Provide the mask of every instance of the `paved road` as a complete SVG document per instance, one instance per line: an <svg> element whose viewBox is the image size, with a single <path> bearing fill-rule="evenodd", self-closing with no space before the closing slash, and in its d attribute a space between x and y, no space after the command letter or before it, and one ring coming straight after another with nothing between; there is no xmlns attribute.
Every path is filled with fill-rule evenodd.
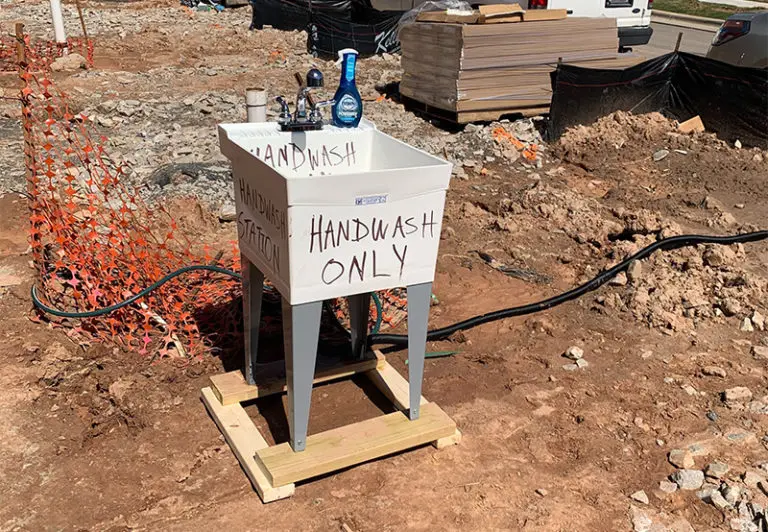
<svg viewBox="0 0 768 532"><path fill-rule="evenodd" d="M655 57L673 51L675 46L678 34L682 31L683 37L681 42L680 51L704 55L707 51L715 31L706 31L686 28L656 23L651 23L654 31L649 45L634 47L635 51L649 58Z"/></svg>

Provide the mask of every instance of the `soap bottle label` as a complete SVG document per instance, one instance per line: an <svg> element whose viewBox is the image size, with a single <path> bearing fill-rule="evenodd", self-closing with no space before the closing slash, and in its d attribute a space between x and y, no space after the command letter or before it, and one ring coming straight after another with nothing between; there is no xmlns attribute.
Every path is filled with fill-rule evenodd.
<svg viewBox="0 0 768 532"><path fill-rule="evenodd" d="M337 110L336 112L338 117L341 121L351 123L357 118L358 112L358 104L355 98L349 94L345 94L340 100L337 105Z"/></svg>

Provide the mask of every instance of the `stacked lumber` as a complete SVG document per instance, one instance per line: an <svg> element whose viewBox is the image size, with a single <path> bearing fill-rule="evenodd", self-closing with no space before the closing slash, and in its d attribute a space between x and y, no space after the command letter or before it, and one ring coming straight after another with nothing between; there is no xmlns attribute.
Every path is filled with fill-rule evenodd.
<svg viewBox="0 0 768 532"><path fill-rule="evenodd" d="M487 13L463 14L444 13L444 21L440 19L440 13L423 13L431 22L415 22L402 28L401 33L403 78L400 87L401 95L436 109L456 113L456 121L461 123L476 120L492 120L509 113L533 114L547 111L551 98L550 73L556 68L558 61L590 68L627 68L643 60L634 54L619 54L616 20L611 18L565 18L564 10L522 11L516 4L500 6L485 6ZM527 13L536 13L537 20L526 20ZM464 23L451 22L464 16Z"/></svg>

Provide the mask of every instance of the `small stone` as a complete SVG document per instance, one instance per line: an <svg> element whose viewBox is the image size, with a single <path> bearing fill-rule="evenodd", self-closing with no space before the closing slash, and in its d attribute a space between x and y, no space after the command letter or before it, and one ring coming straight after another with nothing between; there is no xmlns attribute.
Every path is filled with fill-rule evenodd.
<svg viewBox="0 0 768 532"><path fill-rule="evenodd" d="M661 149L655 152L654 152L652 157L655 162L659 162L665 158L669 155L670 151L665 149Z"/></svg>
<svg viewBox="0 0 768 532"><path fill-rule="evenodd" d="M631 262L627 270L627 276L630 282L637 284L642 278L642 265L640 261L636 260Z"/></svg>
<svg viewBox="0 0 768 532"><path fill-rule="evenodd" d="M589 362L584 359L580 359L576 360L576 365L580 368L585 368L589 366Z"/></svg>
<svg viewBox="0 0 768 532"><path fill-rule="evenodd" d="M609 284L616 286L626 286L628 282L627 274L624 272L620 272L610 280Z"/></svg>
<svg viewBox="0 0 768 532"><path fill-rule="evenodd" d="M737 139L734 143L734 147L738 149L741 149L742 147L742 143Z"/></svg>
<svg viewBox="0 0 768 532"><path fill-rule="evenodd" d="M734 205L734 208L739 209L743 209L747 206L743 203L739 203Z"/></svg>
<svg viewBox="0 0 768 532"><path fill-rule="evenodd" d="M22 349L23 349L29 354L33 354L39 351L40 347L38 344L31 342L26 342L22 345Z"/></svg>
<svg viewBox="0 0 768 532"><path fill-rule="evenodd" d="M676 492L678 489L678 485L674 482L667 480L662 480L659 484L659 489L663 492L669 494Z"/></svg>
<svg viewBox="0 0 768 532"><path fill-rule="evenodd" d="M750 319L753 325L757 330L761 331L765 331L765 317L759 311L754 311Z"/></svg>
<svg viewBox="0 0 768 532"><path fill-rule="evenodd" d="M652 528L653 522L651 518L642 510L634 506L631 507L632 519L632 523L634 532L647 532Z"/></svg>
<svg viewBox="0 0 768 532"><path fill-rule="evenodd" d="M648 359L652 357L653 356L653 352L649 350L648 350L641 352L641 358L644 359Z"/></svg>
<svg viewBox="0 0 768 532"><path fill-rule="evenodd" d="M721 490L722 495L729 504L734 505L738 502L741 497L742 492L740 487L733 485L725 485Z"/></svg>
<svg viewBox="0 0 768 532"><path fill-rule="evenodd" d="M768 360L768 347L764 346L756 346L751 347L751 352L754 358Z"/></svg>
<svg viewBox="0 0 768 532"><path fill-rule="evenodd" d="M220 207L219 216L219 221L233 221L237 218L237 214L235 204L232 202L227 202Z"/></svg>
<svg viewBox="0 0 768 532"><path fill-rule="evenodd" d="M757 488L759 483L766 481L763 477L751 471L746 471L742 476L742 480L746 486L754 489Z"/></svg>
<svg viewBox="0 0 768 532"><path fill-rule="evenodd" d="M569 371L574 371L580 369L578 365L574 363L572 364L566 364L562 366L564 370Z"/></svg>
<svg viewBox="0 0 768 532"><path fill-rule="evenodd" d="M647 495L643 490L640 490L630 495L630 498L635 501L644 504L649 504L649 499Z"/></svg>
<svg viewBox="0 0 768 532"><path fill-rule="evenodd" d="M748 318L744 318L741 323L740 328L741 332L754 332L754 327L752 321Z"/></svg>
<svg viewBox="0 0 768 532"><path fill-rule="evenodd" d="M687 450L679 449L675 449L669 452L668 458L669 462L674 466L680 469L692 469L695 465L695 461L693 455Z"/></svg>
<svg viewBox="0 0 768 532"><path fill-rule="evenodd" d="M54 60L50 66L51 70L58 72L64 71L68 72L86 68L86 60L82 55L75 53L70 53Z"/></svg>
<svg viewBox="0 0 768 532"><path fill-rule="evenodd" d="M670 476L670 479L676 483L681 490L698 490L704 484L704 474L701 470L686 469L682 469L677 471Z"/></svg>
<svg viewBox="0 0 768 532"><path fill-rule="evenodd" d="M542 497L546 497L548 495L548 491L546 489L540 488L538 489L536 489L535 492L536 494Z"/></svg>
<svg viewBox="0 0 768 532"><path fill-rule="evenodd" d="M752 400L753 395L750 389L742 386L738 386L733 388L727 389L722 393L723 400L726 402L747 402Z"/></svg>
<svg viewBox="0 0 768 532"><path fill-rule="evenodd" d="M725 370L719 367L715 366L706 366L702 369L702 373L707 376L711 376L715 377L726 378L727 374Z"/></svg>
<svg viewBox="0 0 768 532"><path fill-rule="evenodd" d="M709 501L712 505L721 510L732 508L732 504L727 501L719 491L713 491L709 497Z"/></svg>
<svg viewBox="0 0 768 532"><path fill-rule="evenodd" d="M683 389L687 394L691 396L695 396L699 395L699 393L692 385L688 384L683 384L685 385L681 385L681 389Z"/></svg>
<svg viewBox="0 0 768 532"><path fill-rule="evenodd" d="M727 464L720 462L716 461L707 465L704 471L705 476L712 478L719 479L723 478L728 472L730 468Z"/></svg>
<svg viewBox="0 0 768 532"><path fill-rule="evenodd" d="M710 421L715 422L717 421L718 417L717 413L713 411L708 411L706 415L706 416Z"/></svg>
<svg viewBox="0 0 768 532"><path fill-rule="evenodd" d="M578 360L582 358L584 354L583 349L577 346L571 346L565 352L564 356L572 360Z"/></svg>
<svg viewBox="0 0 768 532"><path fill-rule="evenodd" d="M768 481L764 480L763 480L759 482L758 483L758 487L767 497L768 495Z"/></svg>

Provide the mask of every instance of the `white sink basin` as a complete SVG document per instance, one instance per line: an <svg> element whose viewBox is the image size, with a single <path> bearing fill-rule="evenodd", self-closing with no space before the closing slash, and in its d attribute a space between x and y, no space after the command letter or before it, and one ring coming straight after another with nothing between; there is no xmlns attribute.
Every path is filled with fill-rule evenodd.
<svg viewBox="0 0 768 532"><path fill-rule="evenodd" d="M446 190L450 181L451 164L399 141L377 130L371 122L364 120L356 130L327 126L321 131L283 133L276 123L220 124L219 129L221 152L233 162L238 234L241 252L269 278L291 305L433 281Z"/></svg>

